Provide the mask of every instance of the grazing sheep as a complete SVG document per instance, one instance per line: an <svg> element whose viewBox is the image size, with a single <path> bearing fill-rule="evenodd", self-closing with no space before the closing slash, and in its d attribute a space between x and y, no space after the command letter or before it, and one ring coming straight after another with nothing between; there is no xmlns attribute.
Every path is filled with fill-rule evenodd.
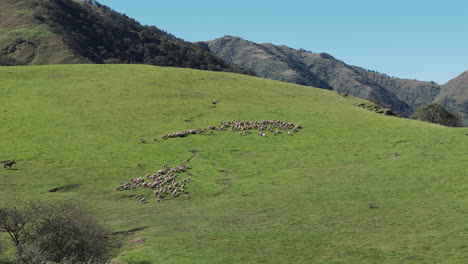
<svg viewBox="0 0 468 264"><path fill-rule="evenodd" d="M140 137L139 142L143 144L147 143L146 140L145 141L142 137L141 139Z"/></svg>
<svg viewBox="0 0 468 264"><path fill-rule="evenodd" d="M182 180L177 180L177 173L183 173L190 169L190 166L186 164L182 164L178 166L173 167L169 167L168 164L164 164L163 169L158 170L157 173L151 174L147 174L143 177L138 177L125 181L119 186L115 187L115 190L119 191L126 190L131 190L136 189L140 187L155 189L150 192L157 197L157 201L161 201L166 194L175 197L177 197L186 192L185 191L186 182L190 180L190 176ZM142 203L147 203L147 200L142 196L138 196L137 199ZM140 161L137 164L138 167L142 166Z"/></svg>

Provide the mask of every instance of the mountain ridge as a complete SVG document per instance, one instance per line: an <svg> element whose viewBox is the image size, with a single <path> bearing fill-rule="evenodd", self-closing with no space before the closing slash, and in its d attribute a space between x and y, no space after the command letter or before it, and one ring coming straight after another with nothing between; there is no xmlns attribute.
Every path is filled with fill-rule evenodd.
<svg viewBox="0 0 468 264"><path fill-rule="evenodd" d="M455 111L460 112L464 115L465 123L468 124L468 71L465 71L458 76L452 79L445 84L442 91L439 94L436 99L436 101L442 104L447 108Z"/></svg>
<svg viewBox="0 0 468 264"><path fill-rule="evenodd" d="M258 44L238 37L225 36L211 41L196 42L197 44L215 53L226 61L254 71L259 76L271 79L332 90L353 95L362 98L377 102L404 116L408 116L420 105L434 101L444 87L433 82L426 82L414 80L396 78L356 66L349 65L342 61L335 58L331 55L324 53L315 53L301 49L297 50L283 45L276 45L269 43Z"/></svg>

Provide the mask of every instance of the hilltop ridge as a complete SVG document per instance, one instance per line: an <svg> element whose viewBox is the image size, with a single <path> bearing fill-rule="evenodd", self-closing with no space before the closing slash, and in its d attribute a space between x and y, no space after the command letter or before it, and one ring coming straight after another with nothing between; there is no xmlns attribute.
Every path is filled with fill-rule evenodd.
<svg viewBox="0 0 468 264"><path fill-rule="evenodd" d="M283 45L276 45L269 43L260 44L245 40L239 37L226 36L211 41L197 42L201 46L223 58L226 62L233 63L253 71L260 76L271 79L332 90L353 95L362 98L378 102L404 116L409 116L419 105L433 101L443 87L435 83L396 78L380 73L347 64L326 53L314 53L302 49L296 50Z"/></svg>

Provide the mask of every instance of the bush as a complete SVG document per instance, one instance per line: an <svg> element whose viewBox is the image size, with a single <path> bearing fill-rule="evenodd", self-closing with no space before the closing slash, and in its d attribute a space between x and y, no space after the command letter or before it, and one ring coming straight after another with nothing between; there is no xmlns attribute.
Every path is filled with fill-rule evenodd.
<svg viewBox="0 0 468 264"><path fill-rule="evenodd" d="M460 113L448 111L441 105L437 103L431 103L427 104L418 107L414 113L410 118L418 120L442 125L452 127L463 127L463 117Z"/></svg>
<svg viewBox="0 0 468 264"><path fill-rule="evenodd" d="M0 226L6 230L16 247L17 258L19 263L33 264L46 262L59 263L69 262L70 263L104 263L106 260L106 256L112 247L112 243L108 237L108 233L103 226L98 223L90 214L86 212L74 203L67 202L57 205L42 205L38 203L32 204L23 209L13 208L4 208L0 209Z"/></svg>

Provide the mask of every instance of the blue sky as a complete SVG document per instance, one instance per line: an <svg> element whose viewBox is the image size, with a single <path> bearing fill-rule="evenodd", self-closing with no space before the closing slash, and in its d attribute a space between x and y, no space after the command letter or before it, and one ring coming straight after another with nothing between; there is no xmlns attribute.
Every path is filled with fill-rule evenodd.
<svg viewBox="0 0 468 264"><path fill-rule="evenodd" d="M394 0L390 1L380 0L282 0L238 0L234 1L210 0L100 0L100 2L147 25L154 25L187 41L209 40L227 35L238 36L254 42L281 44L297 49L301 48L315 52L326 52L349 64L385 73L391 76L428 81L435 81L442 84L455 77L468 69L468 1L456 0Z"/></svg>

